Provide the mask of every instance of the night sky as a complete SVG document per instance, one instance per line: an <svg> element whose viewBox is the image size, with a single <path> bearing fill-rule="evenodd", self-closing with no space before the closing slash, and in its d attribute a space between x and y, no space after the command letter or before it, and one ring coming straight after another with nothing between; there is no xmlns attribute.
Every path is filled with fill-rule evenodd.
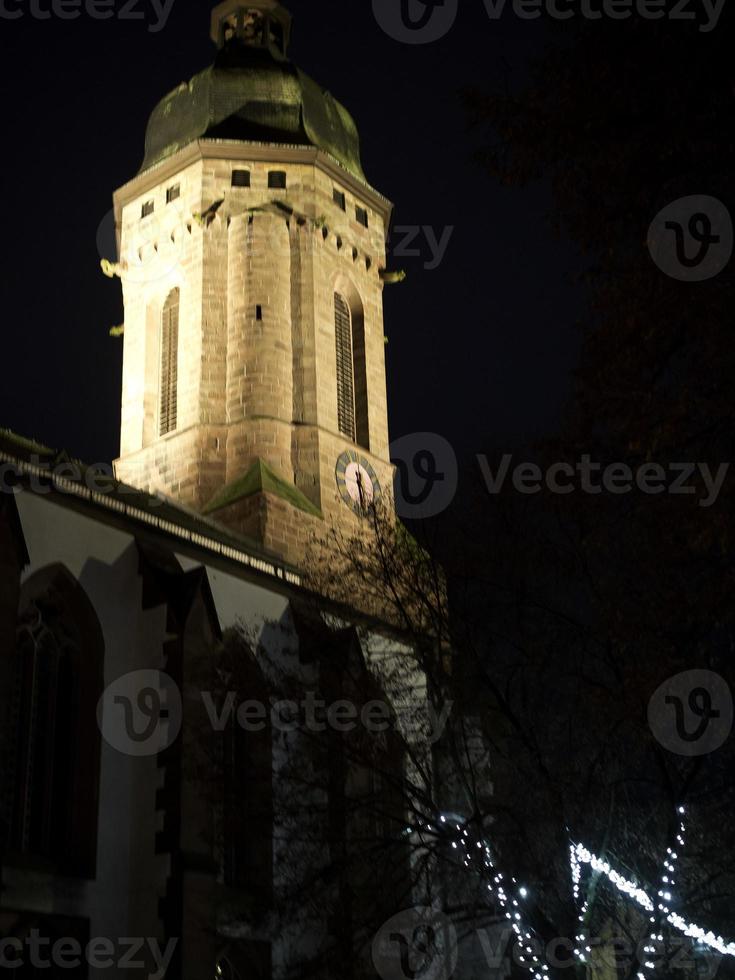
<svg viewBox="0 0 735 980"><path fill-rule="evenodd" d="M412 246L422 248L421 258L391 257L389 268L406 268L408 280L385 291L391 437L422 431L441 433L462 453L515 445L522 437L554 431L567 396L577 348L575 323L582 313L582 297L574 281L579 263L571 246L555 237L546 218L550 200L543 185L526 191L503 189L473 161L479 137L470 130L460 96L464 86L519 86L547 40L545 21L520 21L509 11L498 21L489 21L482 2L463 2L453 29L443 40L415 47L394 41L380 28L367 1L289 0L295 19L291 59L347 105L360 128L364 168L370 182L395 203L394 226L430 226L438 240L454 226L444 261L429 271L432 253L423 232ZM25 11L21 19L0 19L3 42L2 79L4 213L2 242L3 382L0 392L0 425L94 463L118 455L122 341L109 338L109 328L123 321L120 283L104 278L99 269L98 228L112 207L112 191L133 177L141 166L147 117L160 97L213 61L214 48L209 39L210 2L175 0L167 25L155 34L148 27L157 21L148 1L138 0L147 20L34 19L29 2L14 0L7 7Z"/></svg>

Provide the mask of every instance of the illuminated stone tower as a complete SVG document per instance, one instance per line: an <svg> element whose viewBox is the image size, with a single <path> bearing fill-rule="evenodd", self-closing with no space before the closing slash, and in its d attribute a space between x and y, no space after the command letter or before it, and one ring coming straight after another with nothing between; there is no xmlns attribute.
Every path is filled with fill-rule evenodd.
<svg viewBox="0 0 735 980"><path fill-rule="evenodd" d="M153 111L147 130L145 159L141 172L114 195L120 261L113 269L122 279L125 315L121 446L116 475L133 486L164 494L255 539L267 550L300 565L309 539L336 522L347 530L359 526L361 506L374 494L391 498L392 468L389 461L382 297L386 230L392 205L368 184L361 167L357 129L346 109L287 59L291 17L276 0L226 1L212 13L212 37L218 49L214 64L166 96Z"/></svg>

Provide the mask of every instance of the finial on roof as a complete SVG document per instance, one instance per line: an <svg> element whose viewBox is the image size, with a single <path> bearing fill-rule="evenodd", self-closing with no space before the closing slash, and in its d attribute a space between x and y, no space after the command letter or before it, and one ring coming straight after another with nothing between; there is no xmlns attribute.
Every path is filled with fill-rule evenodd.
<svg viewBox="0 0 735 980"><path fill-rule="evenodd" d="M211 38L220 49L231 44L238 44L250 47L266 49L277 59L283 60L287 59L292 19L290 13L276 0L225 0L212 11L211 28Z"/></svg>

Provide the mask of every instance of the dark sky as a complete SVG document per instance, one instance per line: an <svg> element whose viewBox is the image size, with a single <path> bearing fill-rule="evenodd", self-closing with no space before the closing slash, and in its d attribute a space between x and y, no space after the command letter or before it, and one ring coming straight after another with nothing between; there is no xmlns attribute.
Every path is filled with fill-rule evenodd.
<svg viewBox="0 0 735 980"><path fill-rule="evenodd" d="M550 203L543 187L521 192L502 188L472 161L478 138L468 128L459 93L465 85L518 85L525 79L530 59L546 43L544 21L520 21L510 12L491 22L481 1L463 0L455 26L441 41L414 46L396 42L380 28L367 1L290 0L295 19L291 58L351 109L361 131L364 168L372 184L396 204L394 225L430 226L438 239L454 228L445 257L434 271L423 268L433 255L422 233L422 258L394 258L388 265L407 269L408 281L386 289L385 300L391 433L394 438L417 430L441 433L463 452L512 444L525 434L553 431L568 390L576 348L574 324L582 309L573 281L577 263L572 249L554 237L545 218ZM4 208L2 244L3 382L0 392L0 424L95 463L117 456L122 342L108 337L109 328L123 320L119 281L105 280L99 269L97 229L111 208L112 191L135 175L142 163L146 118L163 94L211 62L214 50L208 36L211 3L176 0L165 28L154 34L147 28L156 21L149 0L137 2L148 20L35 19L30 0L14 0L6 6L25 12L18 20L1 19ZM52 0L34 0L47 10Z"/></svg>

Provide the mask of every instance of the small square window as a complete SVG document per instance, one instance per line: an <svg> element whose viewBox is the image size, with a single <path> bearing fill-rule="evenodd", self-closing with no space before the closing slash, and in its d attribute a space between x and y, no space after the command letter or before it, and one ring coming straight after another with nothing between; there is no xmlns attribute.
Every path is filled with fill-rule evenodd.
<svg viewBox="0 0 735 980"><path fill-rule="evenodd" d="M180 184L176 184L168 188L166 194L166 200L168 204L176 200L180 197Z"/></svg>
<svg viewBox="0 0 735 980"><path fill-rule="evenodd" d="M268 187L274 189L285 189L287 186L287 177L286 172L278 171L270 171L268 177Z"/></svg>
<svg viewBox="0 0 735 980"><path fill-rule="evenodd" d="M233 170L231 182L231 186L236 187L251 187L251 175L249 170Z"/></svg>
<svg viewBox="0 0 735 980"><path fill-rule="evenodd" d="M368 214L367 210L358 206L356 209L356 221L367 229L369 225L368 218Z"/></svg>
<svg viewBox="0 0 735 980"><path fill-rule="evenodd" d="M340 191L335 188L333 191L333 197L334 203L338 205L343 211L346 211L346 194Z"/></svg>
<svg viewBox="0 0 735 980"><path fill-rule="evenodd" d="M155 204L153 200L145 202L142 206L141 217L144 218L150 215L154 212L155 208Z"/></svg>

